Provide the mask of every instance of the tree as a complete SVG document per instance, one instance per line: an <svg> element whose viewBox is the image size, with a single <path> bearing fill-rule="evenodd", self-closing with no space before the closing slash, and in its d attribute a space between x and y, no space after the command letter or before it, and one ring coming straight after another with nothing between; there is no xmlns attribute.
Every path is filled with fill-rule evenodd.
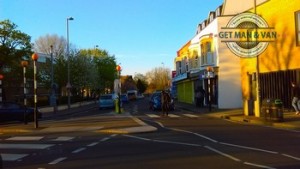
<svg viewBox="0 0 300 169"><path fill-rule="evenodd" d="M21 60L26 59L28 60L32 53L31 50L31 45L30 43L31 37L25 33L21 32L22 31L17 30L17 25L13 23L9 20L0 21L0 68L1 74L4 74L4 82L5 86L4 91L8 91L12 93L6 93L8 99L16 99L9 96L18 95L21 90L17 86L22 83L22 73Z"/></svg>
<svg viewBox="0 0 300 169"><path fill-rule="evenodd" d="M28 60L31 53L31 46L30 42L31 38L30 36L18 30L15 29L17 29L17 25L13 23L9 20L5 20L0 22L0 65L14 69L17 64L18 68L23 57L26 57Z"/></svg>
<svg viewBox="0 0 300 169"><path fill-rule="evenodd" d="M60 38L59 36L55 34L51 35L47 34L47 35L39 37L36 41L35 39L34 47L34 51L35 51L46 54L50 55L51 51L50 45L51 46L52 44L53 48L53 55L54 57L58 57L64 55L65 55L65 51L67 43L66 39L63 37L61 36Z"/></svg>
<svg viewBox="0 0 300 169"><path fill-rule="evenodd" d="M142 74L138 73L140 74L136 74L134 77L134 80L136 83L137 88L140 93L144 93L146 90L148 86L146 79L146 77Z"/></svg>
<svg viewBox="0 0 300 169"><path fill-rule="evenodd" d="M124 93L128 91L129 90L136 90L137 88L135 81L132 79L132 76L121 76L121 80L122 86L121 85L122 91L122 93Z"/></svg>
<svg viewBox="0 0 300 169"><path fill-rule="evenodd" d="M91 57L91 64L89 68L88 66L88 71L92 74L89 74L89 78L92 83L89 84L99 93L103 93L107 92L112 91L113 87L114 80L116 77L116 64L115 57L110 55L109 54L106 50L102 50L97 48L93 49L81 50L80 53L87 56ZM92 70L90 69L93 68Z"/></svg>
<svg viewBox="0 0 300 169"><path fill-rule="evenodd" d="M147 91L150 93L156 90L163 90L168 89L170 88L171 76L171 72L169 68L161 67L157 67L146 73L146 77L149 85Z"/></svg>
<svg viewBox="0 0 300 169"><path fill-rule="evenodd" d="M67 80L67 59L65 56L65 51L67 43L64 37L59 37L57 34L51 35L48 34L44 36L40 36L37 40L36 38L35 42L33 46L35 52L42 53L47 55L50 56L52 52L53 56L54 60L54 81L58 86L60 90L64 87L65 87L67 83L66 78ZM50 89L51 87L51 61L50 57L48 57L45 63L39 65L39 69L40 69L39 73L41 78L39 79L39 83L43 85L46 89ZM52 50L51 52L51 45L52 46Z"/></svg>

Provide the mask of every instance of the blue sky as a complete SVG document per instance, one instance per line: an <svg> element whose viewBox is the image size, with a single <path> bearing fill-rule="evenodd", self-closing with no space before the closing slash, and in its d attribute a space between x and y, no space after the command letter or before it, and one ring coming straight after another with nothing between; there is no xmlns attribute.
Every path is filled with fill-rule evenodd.
<svg viewBox="0 0 300 169"><path fill-rule="evenodd" d="M102 49L106 50L112 55L116 55L117 63L121 63L122 70L122 74L133 75L136 73L145 73L156 67L164 66L174 70L174 59L178 50L189 40L195 35L197 25L207 18L209 11L215 10L218 6L222 4L224 0L0 0L0 20L8 19L18 25L18 29L32 37L32 43L41 36L48 34L55 34L66 37L66 18L71 16L75 19L69 22L69 31L70 43L74 44L79 49L93 48L97 45Z"/></svg>

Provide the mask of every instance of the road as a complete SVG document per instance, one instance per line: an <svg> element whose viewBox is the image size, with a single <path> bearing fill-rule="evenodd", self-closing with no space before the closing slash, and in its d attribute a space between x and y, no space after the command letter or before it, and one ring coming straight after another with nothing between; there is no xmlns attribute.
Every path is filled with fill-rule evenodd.
<svg viewBox="0 0 300 169"><path fill-rule="evenodd" d="M0 135L0 148L1 154L4 154L4 168L27 169L80 169L85 168L94 169L105 168L103 169L136 168L140 169L167 168L178 169L187 168L192 169L207 168L218 169L228 168L251 169L255 168L280 169L291 169L300 168L300 137L299 132L288 130L283 130L267 127L257 126L249 124L241 124L200 114L178 109L172 111L170 117L159 117L159 112L155 112L148 110L147 99L132 102L124 106L126 111L148 124L158 128L157 132L130 134L109 134L94 132L92 129L88 130L77 130L78 127L82 127L86 125L97 127L97 121L103 121L103 115L111 110L105 110L91 109L84 113L82 112L75 115L70 119L65 116L54 120L74 129L63 132L28 133L21 135Z"/></svg>

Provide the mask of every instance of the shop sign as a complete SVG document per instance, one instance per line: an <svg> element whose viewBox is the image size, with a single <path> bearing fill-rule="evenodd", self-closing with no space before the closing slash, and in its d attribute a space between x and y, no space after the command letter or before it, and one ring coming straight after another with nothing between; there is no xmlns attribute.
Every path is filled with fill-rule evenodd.
<svg viewBox="0 0 300 169"><path fill-rule="evenodd" d="M221 40L221 42L225 42L229 49L236 55L240 57L247 58L255 57L259 55L266 50L267 46L268 46L269 42L274 42L277 37L277 33L273 27L269 27L266 21L260 16L253 13L243 13L233 17L228 23L226 27L222 27L220 32L219 32L218 36Z"/></svg>

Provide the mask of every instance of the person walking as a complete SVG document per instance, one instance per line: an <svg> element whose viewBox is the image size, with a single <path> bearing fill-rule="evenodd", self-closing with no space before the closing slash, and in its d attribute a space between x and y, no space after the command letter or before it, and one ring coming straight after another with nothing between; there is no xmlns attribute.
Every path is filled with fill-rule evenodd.
<svg viewBox="0 0 300 169"><path fill-rule="evenodd" d="M170 96L166 91L162 91L161 96L161 100L162 112L162 116L166 116L164 115L168 116L168 114L171 98L170 100Z"/></svg>
<svg viewBox="0 0 300 169"><path fill-rule="evenodd" d="M291 83L292 87L292 97L293 95L292 101L292 105L295 111L296 111L296 115L300 115L300 89L298 85L294 82Z"/></svg>

